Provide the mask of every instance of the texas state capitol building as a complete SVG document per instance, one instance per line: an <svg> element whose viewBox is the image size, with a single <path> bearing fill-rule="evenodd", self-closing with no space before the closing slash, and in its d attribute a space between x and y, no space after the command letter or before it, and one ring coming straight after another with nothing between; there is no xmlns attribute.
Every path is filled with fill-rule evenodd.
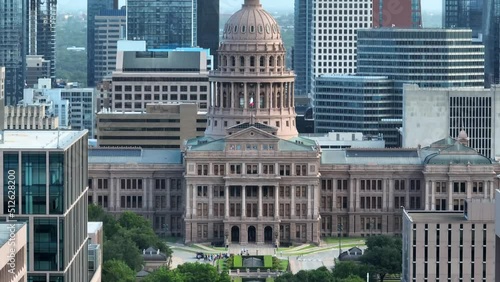
<svg viewBox="0 0 500 282"><path fill-rule="evenodd" d="M186 242L265 243L303 242L318 243L322 236L339 236L338 227L344 236L369 236L377 234L401 234L403 210L451 211L463 211L466 199L494 199L494 188L499 186L500 165L479 154L468 146L469 139L466 132L457 132L455 138L447 137L423 148L397 149L358 148L321 150L316 142L299 136L295 126L294 95L294 73L285 69L285 52L276 21L261 7L258 0L246 0L243 8L232 16L226 25L219 53L220 68L209 75L212 88L205 136L187 141L183 154L178 150L163 150L104 148L89 150L89 181L98 185L89 188L89 200L116 214L129 209L150 219L157 232L175 236L183 236ZM137 188L130 187L129 183L137 183Z"/></svg>
<svg viewBox="0 0 500 282"><path fill-rule="evenodd" d="M278 24L272 16L264 10L258 0L245 0L241 10L235 13L226 23L218 52L220 64L218 70L211 72L209 77L213 90L207 117L208 122L204 137L188 141L185 156L186 170L185 174L186 194L185 227L185 242L211 241L215 240L244 243L274 243L280 240L297 239L314 242L319 242L320 202L319 172L320 150L314 142L299 137L295 124L294 96L293 92L295 74L285 69L285 51Z"/></svg>

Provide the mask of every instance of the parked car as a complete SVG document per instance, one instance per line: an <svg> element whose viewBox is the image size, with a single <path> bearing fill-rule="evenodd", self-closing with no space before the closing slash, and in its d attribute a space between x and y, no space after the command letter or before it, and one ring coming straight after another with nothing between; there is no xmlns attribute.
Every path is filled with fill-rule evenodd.
<svg viewBox="0 0 500 282"><path fill-rule="evenodd" d="M196 259L200 259L204 258L204 253L199 252L197 253L196 254Z"/></svg>

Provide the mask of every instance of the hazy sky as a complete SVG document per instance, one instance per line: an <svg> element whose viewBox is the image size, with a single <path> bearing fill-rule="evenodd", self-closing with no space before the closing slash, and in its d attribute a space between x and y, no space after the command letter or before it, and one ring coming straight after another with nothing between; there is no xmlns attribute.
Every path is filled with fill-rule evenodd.
<svg viewBox="0 0 500 282"><path fill-rule="evenodd" d="M262 5L267 9L272 11L281 10L293 10L294 0L261 0ZM60 10L86 10L87 0L58 0L58 6ZM238 10L243 2L243 0L221 0L221 8L222 12L232 12ZM441 0L422 0L422 5L424 10L441 10L442 8ZM120 6L125 4L126 0L120 0Z"/></svg>

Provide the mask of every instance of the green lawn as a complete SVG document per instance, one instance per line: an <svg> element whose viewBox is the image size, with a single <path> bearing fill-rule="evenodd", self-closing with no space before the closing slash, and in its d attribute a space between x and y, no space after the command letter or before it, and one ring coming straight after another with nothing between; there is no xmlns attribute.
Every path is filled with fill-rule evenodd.
<svg viewBox="0 0 500 282"><path fill-rule="evenodd" d="M267 255L265 256L264 257L264 267L267 268L271 268L273 266L273 262L272 257L273 256Z"/></svg>
<svg viewBox="0 0 500 282"><path fill-rule="evenodd" d="M364 244L366 238L362 238L358 237L357 238L351 237L342 237L341 240L342 245L347 244L345 245L356 244ZM323 241L328 244L339 244L339 237L326 237L322 238Z"/></svg>
<svg viewBox="0 0 500 282"><path fill-rule="evenodd" d="M234 258L233 267L237 268L241 268L242 266L242 257L241 255L238 255L234 256Z"/></svg>
<svg viewBox="0 0 500 282"><path fill-rule="evenodd" d="M289 261L287 260L281 260L280 263L280 270L283 271L287 271L289 263Z"/></svg>

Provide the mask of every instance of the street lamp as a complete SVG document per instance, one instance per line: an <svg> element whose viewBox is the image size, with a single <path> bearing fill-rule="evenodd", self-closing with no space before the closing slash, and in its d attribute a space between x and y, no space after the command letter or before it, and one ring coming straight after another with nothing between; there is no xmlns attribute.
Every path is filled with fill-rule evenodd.
<svg viewBox="0 0 500 282"><path fill-rule="evenodd" d="M338 237L339 235L339 259L341 254L342 253L341 244L342 233L343 229L343 225L341 223L337 225L337 231L339 232Z"/></svg>
<svg viewBox="0 0 500 282"><path fill-rule="evenodd" d="M225 232L225 241L226 251L229 245L229 232L227 229Z"/></svg>

